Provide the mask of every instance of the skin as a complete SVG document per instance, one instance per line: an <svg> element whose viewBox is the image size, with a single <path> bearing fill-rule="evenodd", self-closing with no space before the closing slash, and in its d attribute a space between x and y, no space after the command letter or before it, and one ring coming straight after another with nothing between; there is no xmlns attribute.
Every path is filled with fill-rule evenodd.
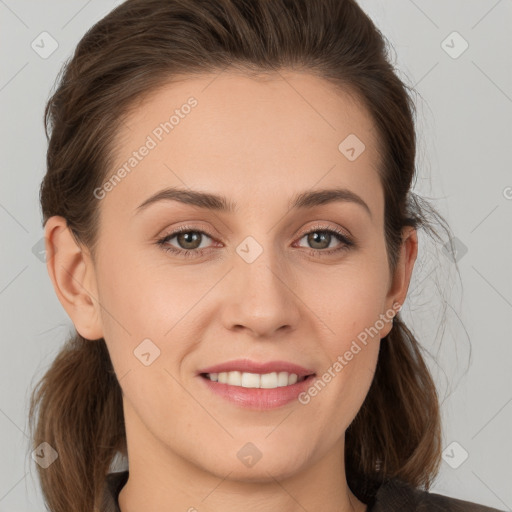
<svg viewBox="0 0 512 512"><path fill-rule="evenodd" d="M287 360L323 374L360 334L396 303L404 303L417 252L417 234L413 228L404 228L404 239L395 276L389 273L384 234L384 196L377 172L380 160L374 124L368 114L352 97L313 75L290 72L254 79L230 71L173 83L154 92L132 111L119 134L116 157L120 167L158 125L193 95L199 103L103 200L96 200L100 209L99 242L95 261L84 246L76 244L62 217L53 217L46 223L48 270L59 299L80 334L89 340L105 339L123 392L130 475L118 498L122 512L165 510L238 511L280 510L290 512L317 509L320 496L324 512L367 510L347 486L343 460L345 431L362 405L374 375L380 341L393 327L389 321L307 406L296 401L268 412L243 409L210 392L196 374L200 368L245 356L258 361ZM164 200L137 214L135 208L150 196L168 185L221 194L240 205L235 213L224 213ZM298 192L343 186L358 194L368 205L372 216L354 202L337 202L289 212L288 201ZM183 224L212 235L202 235L200 247L211 247L201 256L187 258L164 251L156 242ZM323 257L319 253L343 245L334 236L315 246L305 235L320 223L323 229L339 228L351 234L358 246ZM353 132L367 147L355 161L350 161L337 149L340 142ZM250 235L264 248L262 254L249 265L235 250ZM160 355L147 367L134 354L134 350L147 337L160 349ZM247 442L253 443L263 455L253 467L246 467L236 455ZM177 236L166 243L179 249L192 247Z"/></svg>

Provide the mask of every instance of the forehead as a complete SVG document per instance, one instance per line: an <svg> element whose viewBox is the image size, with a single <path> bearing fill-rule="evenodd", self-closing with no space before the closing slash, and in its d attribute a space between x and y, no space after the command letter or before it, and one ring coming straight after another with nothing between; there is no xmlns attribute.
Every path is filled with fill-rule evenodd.
<svg viewBox="0 0 512 512"><path fill-rule="evenodd" d="M114 148L116 166L110 170L110 177L124 167L122 179L117 181L104 202L125 210L134 209L147 197L163 187L172 186L217 192L230 196L239 204L260 206L271 197L277 201L283 196L283 203L298 191L333 186L346 186L380 209L382 199L378 174L379 159L377 135L373 121L356 96L313 75L293 72L281 72L270 75L249 76L238 73L221 72L202 76L185 77L162 86L134 104L121 127Z"/></svg>

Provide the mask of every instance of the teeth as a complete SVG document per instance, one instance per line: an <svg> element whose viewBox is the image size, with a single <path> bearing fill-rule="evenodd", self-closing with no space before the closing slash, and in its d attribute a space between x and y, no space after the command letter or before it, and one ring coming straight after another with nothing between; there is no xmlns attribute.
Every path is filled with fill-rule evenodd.
<svg viewBox="0 0 512 512"><path fill-rule="evenodd" d="M266 374L259 374L236 371L229 372L225 372L206 374L206 377L215 382L223 383L235 386L239 386L247 388L262 388L269 389L291 385L292 385L305 379L305 377L298 378L297 374L285 372L274 372Z"/></svg>

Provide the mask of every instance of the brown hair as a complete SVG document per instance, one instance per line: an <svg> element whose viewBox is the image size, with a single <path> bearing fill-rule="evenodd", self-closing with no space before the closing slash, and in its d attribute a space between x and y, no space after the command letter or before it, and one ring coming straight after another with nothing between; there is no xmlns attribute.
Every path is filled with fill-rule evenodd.
<svg viewBox="0 0 512 512"><path fill-rule="evenodd" d="M405 84L397 77L388 58L385 38L354 0L126 0L91 28L80 41L71 59L63 67L57 88L45 108L45 126L48 139L47 172L39 190L44 224L50 216L62 215L79 243L86 245L94 257L99 211L93 193L112 169L116 135L128 111L148 93L180 76L221 72L228 68L252 75L270 73L284 69L299 69L324 79L359 99L374 119L381 147L380 178L385 196L385 232L389 265L393 274L402 241L401 232L404 226L422 227L440 239L428 217L435 217L449 233L444 221L428 203L410 190L415 172L416 139L414 121L415 107ZM45 501L52 512L89 512L100 505L105 478L115 454L127 455L121 392L104 339L89 342L76 333L70 338L32 392L29 417L34 449L45 441L57 451L58 459L46 469L37 467ZM381 344L376 373L366 399L346 433L345 460L349 487L362 497L367 486L395 477L428 490L438 471L441 458L440 407L435 385L423 358L420 345L398 314L390 333Z"/></svg>

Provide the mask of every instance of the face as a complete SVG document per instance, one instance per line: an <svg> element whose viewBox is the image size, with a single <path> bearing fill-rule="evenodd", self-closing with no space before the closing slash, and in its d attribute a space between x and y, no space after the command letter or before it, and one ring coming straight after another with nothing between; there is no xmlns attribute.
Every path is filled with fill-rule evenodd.
<svg viewBox="0 0 512 512"><path fill-rule="evenodd" d="M94 328L106 341L123 394L130 462L175 469L178 460L218 476L257 480L269 474L284 477L328 458L339 460L345 431L364 401L374 374L380 341L392 329L389 312L394 304L403 302L412 266L404 269L396 282L389 273L384 234L384 197L378 174L380 159L375 128L367 112L351 97L314 76L292 73L257 79L224 73L175 82L153 93L129 115L117 139L115 177L92 198L100 209L99 241L95 261L87 260L95 295L93 320L74 323L86 338ZM200 372L238 359L256 363L281 362L274 366L254 368L236 363L231 369L259 375L295 369L283 363L300 365L309 377L293 386L293 375L287 385L274 389L273 376L262 379L271 387L259 390L244 388L237 379L251 384L253 375L228 374L229 383L208 381ZM176 191L198 192L218 196L217 200L191 204L191 194L179 200ZM346 195L321 201L315 191L345 189L357 200ZM174 189L166 198L146 202L164 189ZM221 196L232 209L218 208Z"/></svg>

